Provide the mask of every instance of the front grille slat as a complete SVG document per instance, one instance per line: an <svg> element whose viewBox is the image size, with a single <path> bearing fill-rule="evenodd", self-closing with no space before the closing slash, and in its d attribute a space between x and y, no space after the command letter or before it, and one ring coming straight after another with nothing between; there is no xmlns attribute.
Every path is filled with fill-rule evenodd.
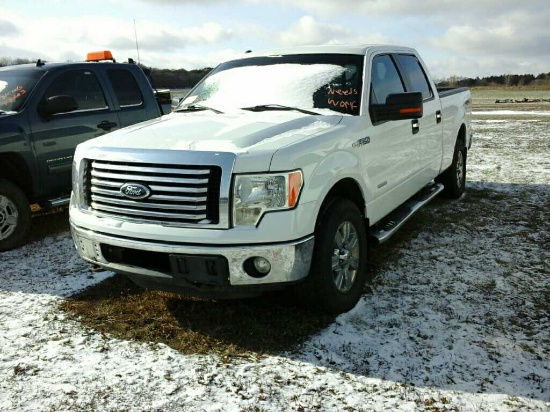
<svg viewBox="0 0 550 412"><path fill-rule="evenodd" d="M105 196L92 195L93 204L95 204L97 209L102 209L104 204L113 204L140 209L164 209L169 210L202 211L206 211L206 205L188 205L164 203L141 202L129 200L122 198L112 198Z"/></svg>
<svg viewBox="0 0 550 412"><path fill-rule="evenodd" d="M154 201L183 202L198 203L207 201L207 196L196 197L173 195L157 195L155 194L151 196L146 200ZM97 195L104 195L114 199L124 199L124 197L120 191L121 190L113 190L105 189L98 187L92 187L91 191L92 193L92 199L94 194Z"/></svg>
<svg viewBox="0 0 550 412"><path fill-rule="evenodd" d="M107 179L123 179L121 180L136 182L134 181L153 182L158 181L159 177L155 175L125 174L119 174L106 172L102 172L92 169L92 176ZM195 179L185 178L167 177L163 177L162 180L164 183L183 184L208 184L208 179Z"/></svg>
<svg viewBox="0 0 550 412"><path fill-rule="evenodd" d="M147 213L152 217L173 219L177 218L184 219L201 220L206 219L206 214L202 215L191 214L159 212L155 211L151 211ZM101 210L97 207L98 205L94 202L92 202L92 207L97 210L100 210L106 212L112 212L116 214L123 215L128 214L141 216L144 213L143 210L136 210L128 208L120 207L113 207L101 204Z"/></svg>
<svg viewBox="0 0 550 412"><path fill-rule="evenodd" d="M124 173L134 172L147 173L164 174L195 175L206 175L210 174L210 169L198 169L190 170L178 168L160 167L133 166L125 164L115 164L111 163L106 168L106 165L97 161L92 163L92 167L97 170L101 170L120 171Z"/></svg>
<svg viewBox="0 0 550 412"><path fill-rule="evenodd" d="M188 193L206 193L209 189L206 187L189 187L167 186L162 186L154 184L147 185L155 192L170 192L177 193L175 192ZM102 180L95 178L91 178L91 184L97 187L99 186L120 188L122 184L120 181L116 181Z"/></svg>
<svg viewBox="0 0 550 412"><path fill-rule="evenodd" d="M108 216L112 218L174 226L189 227L199 224L204 225L219 223L219 199L221 176L221 168L217 166L194 165L146 164L90 160L86 163L89 171L85 175L83 185L86 191L87 208L99 216ZM143 199L132 198L124 195L121 189L126 183L145 186L151 191L150 195Z"/></svg>

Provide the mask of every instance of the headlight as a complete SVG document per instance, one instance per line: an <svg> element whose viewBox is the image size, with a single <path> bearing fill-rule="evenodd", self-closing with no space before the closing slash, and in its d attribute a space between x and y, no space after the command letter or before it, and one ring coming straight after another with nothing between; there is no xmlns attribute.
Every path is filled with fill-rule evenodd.
<svg viewBox="0 0 550 412"><path fill-rule="evenodd" d="M72 190L71 203L75 206L81 208L85 206L89 202L86 202L86 173L87 175L88 162L81 159L79 160L73 160L72 169Z"/></svg>
<svg viewBox="0 0 550 412"><path fill-rule="evenodd" d="M244 225L251 226L255 226L266 212L277 210L292 209L297 203L298 199L303 183L303 178L301 170L296 171L272 174L252 175L237 175L235 178L233 192L234 197L233 206L233 221L235 226Z"/></svg>
<svg viewBox="0 0 550 412"><path fill-rule="evenodd" d="M79 206L80 196L79 197L80 189L79 181L80 175L79 177L78 163L74 160L73 159L72 166L72 191L73 196L71 196L71 201L72 201L76 202L76 206Z"/></svg>

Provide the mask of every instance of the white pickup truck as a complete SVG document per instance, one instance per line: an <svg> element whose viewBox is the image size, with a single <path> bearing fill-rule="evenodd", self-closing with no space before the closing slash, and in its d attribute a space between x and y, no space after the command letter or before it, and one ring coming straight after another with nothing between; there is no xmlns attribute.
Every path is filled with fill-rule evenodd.
<svg viewBox="0 0 550 412"><path fill-rule="evenodd" d="M70 218L72 234L79 254L84 260L129 277L144 287L215 298L232 298L258 295L263 291L292 285L302 302L324 311L336 313L352 309L362 294L367 275L367 244L386 240L419 208L441 192L458 199L465 189L466 154L473 140L470 127L471 97L467 88L438 91L418 53L409 47L378 46L314 46L245 54L242 58L222 63L201 81L171 114L105 135L79 145L74 156Z"/></svg>

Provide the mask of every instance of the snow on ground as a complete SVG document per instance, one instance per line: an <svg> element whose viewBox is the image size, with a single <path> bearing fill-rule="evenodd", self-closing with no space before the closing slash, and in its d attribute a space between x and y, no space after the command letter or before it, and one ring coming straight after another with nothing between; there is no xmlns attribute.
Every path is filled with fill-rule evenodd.
<svg viewBox="0 0 550 412"><path fill-rule="evenodd" d="M44 411L123 411L317 411L424 410L435 411L550 410L550 322L547 311L550 287L549 273L550 171L548 160L550 133L547 122L514 120L501 124L482 118L475 120L476 142L470 153L468 193L457 202L437 200L413 219L391 242L395 246L374 253L389 254L363 298L353 310L336 318L333 324L295 350L275 356L224 359L217 356L185 356L159 343L144 344L113 339L65 318L57 306L66 297L111 275L105 272L92 274L75 252L67 229L37 237L21 249L0 253L0 411Z"/></svg>
<svg viewBox="0 0 550 412"><path fill-rule="evenodd" d="M484 116L488 115L493 116L522 116L520 115L527 116L550 116L550 111L534 111L526 109L527 110L497 110L477 111L473 113L476 115L480 115Z"/></svg>

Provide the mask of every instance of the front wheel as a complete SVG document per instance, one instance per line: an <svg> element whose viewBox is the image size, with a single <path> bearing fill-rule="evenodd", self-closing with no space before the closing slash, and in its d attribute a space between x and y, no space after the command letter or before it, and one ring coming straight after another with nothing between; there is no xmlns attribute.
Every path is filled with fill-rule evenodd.
<svg viewBox="0 0 550 412"><path fill-rule="evenodd" d="M9 181L0 179L0 252L12 249L24 243L30 231L31 216L29 203L25 195L21 189Z"/></svg>
<svg viewBox="0 0 550 412"><path fill-rule="evenodd" d="M363 292L363 288L367 277L366 265L367 259L367 245L365 229L363 218L356 205L347 199L336 199L320 214L315 234L315 244L311 267L309 274L305 281L299 285L302 302L315 310L334 314L347 311L355 306Z"/></svg>
<svg viewBox="0 0 550 412"><path fill-rule="evenodd" d="M463 143L461 140L457 140L453 156L453 160L451 166L435 179L438 183L442 183L444 186L443 195L449 198L457 199L465 192L466 168L467 153Z"/></svg>

